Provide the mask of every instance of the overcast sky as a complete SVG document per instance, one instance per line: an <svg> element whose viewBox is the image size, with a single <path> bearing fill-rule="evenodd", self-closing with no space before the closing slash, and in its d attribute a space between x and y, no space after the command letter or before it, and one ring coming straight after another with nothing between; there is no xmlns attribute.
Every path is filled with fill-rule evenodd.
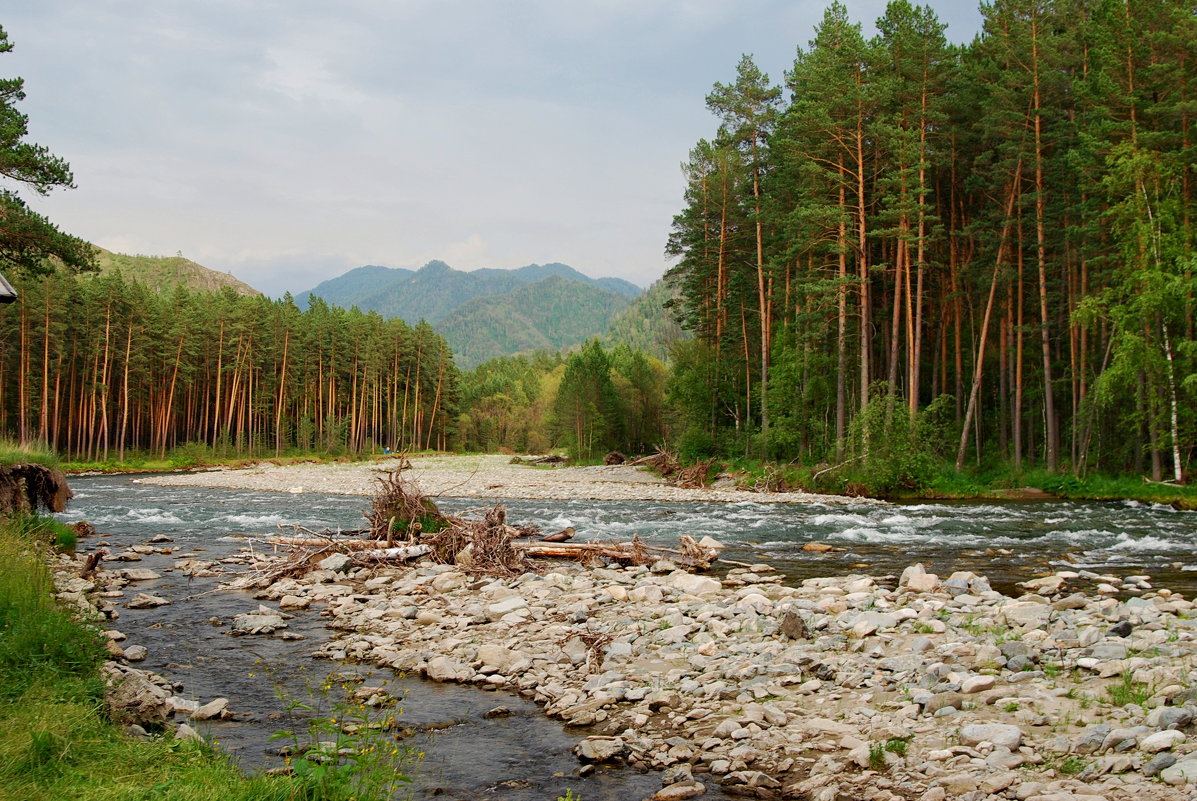
<svg viewBox="0 0 1197 801"><path fill-rule="evenodd" d="M25 198L64 229L116 252L184 255L272 294L301 291L363 263L415 268L436 257L461 270L560 261L594 277L615 275L645 287L668 268L662 249L684 191L679 165L699 138L712 136L717 124L703 103L714 82L731 82L741 53L751 53L776 84L810 38L826 4L799 0L275 0L40 0L11 4L0 20L16 50L0 57L0 76L24 76L31 138L71 162L78 189ZM980 26L974 1L932 0L951 41L970 41ZM847 0L849 11L870 36L885 0Z"/></svg>

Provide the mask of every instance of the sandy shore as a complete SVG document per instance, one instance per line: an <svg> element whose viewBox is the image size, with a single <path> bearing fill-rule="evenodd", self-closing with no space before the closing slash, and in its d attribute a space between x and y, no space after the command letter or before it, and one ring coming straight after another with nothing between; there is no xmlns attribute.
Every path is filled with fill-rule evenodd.
<svg viewBox="0 0 1197 801"><path fill-rule="evenodd" d="M502 455L416 457L411 460L412 469L404 474L414 479L425 494L432 497L462 497L498 500L510 499L587 500L756 502L761 503L839 503L862 502L855 498L799 492L761 493L738 490L729 484L698 490L682 489L645 470L627 466L539 467L509 464L511 457ZM309 492L368 496L376 492L378 475L389 468L389 463L374 461L344 464L306 464L281 466L266 462L246 469L226 469L147 477L136 480L145 484L301 493Z"/></svg>

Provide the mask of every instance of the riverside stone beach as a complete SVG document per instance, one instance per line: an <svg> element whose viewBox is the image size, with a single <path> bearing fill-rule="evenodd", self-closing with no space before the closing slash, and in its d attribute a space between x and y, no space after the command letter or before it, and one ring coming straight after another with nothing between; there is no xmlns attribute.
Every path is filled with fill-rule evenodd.
<svg viewBox="0 0 1197 801"><path fill-rule="evenodd" d="M999 593L979 570L929 570L918 563L882 576L859 570L847 575L789 578L762 562L697 575L664 560L639 568L546 561L534 572L499 579L425 561L407 565L367 565L339 557L302 576L287 578L249 596L230 593L225 622L255 637L287 638L290 615L321 614L335 634L316 649L307 641L288 643L299 663L319 659L376 665L442 682L493 689L496 709L515 693L587 735L576 746L576 777L617 764L650 771L658 788L636 798L745 797L749 798L1038 800L1197 799L1197 669L1197 607L1147 576L1060 565ZM115 610L152 601L154 580L112 561L90 580L76 578L81 557L60 557L63 598ZM266 558L260 544L247 543L239 553L201 564L175 555L167 570L235 573ZM175 725L187 722L197 699L175 698L168 676L156 685L163 713ZM114 647L113 672L131 673L136 637Z"/></svg>

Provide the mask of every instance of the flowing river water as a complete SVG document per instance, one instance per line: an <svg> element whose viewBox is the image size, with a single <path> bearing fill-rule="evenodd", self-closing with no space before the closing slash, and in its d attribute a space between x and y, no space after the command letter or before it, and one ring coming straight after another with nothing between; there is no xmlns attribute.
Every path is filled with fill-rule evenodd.
<svg viewBox="0 0 1197 801"><path fill-rule="evenodd" d="M510 522L538 524L547 532L573 525L579 539L623 540L637 534L650 544L672 545L679 534L709 535L729 545L726 557L751 562L768 561L794 581L810 576L853 573L894 574L916 560L943 576L960 569L988 575L995 588L1017 595L1014 583L1058 568L1114 575L1152 575L1155 585L1192 595L1197 589L1197 512L1180 512L1163 505L1132 502L1088 503L1048 501L992 503L848 504L686 503L513 500L507 503ZM141 590L173 599L172 605L148 610L121 609L113 626L150 651L143 666L183 685L182 695L202 701L225 696L237 719L203 724L203 731L250 770L280 764L270 734L286 726L276 688L287 697L304 700L307 686L317 685L336 666L310 660L310 653L329 636L317 611L300 613L286 631L304 640L227 636L229 617L258 608L250 593L212 592L216 578L190 578L169 568L180 558L220 559L277 532L279 526L301 525L312 530L360 528L367 500L358 496L272 493L151 486L127 476L72 478L75 497L62 521L89 520L102 536L80 542L81 552L103 547L112 553L165 534L171 554L145 554L140 562L122 566L152 568L163 578L129 585L126 596ZM531 801L555 798L569 789L589 801L648 797L661 785L658 775L608 768L581 778L571 748L588 731L564 728L519 697L373 672L371 685L384 681L401 699L403 725L419 732L408 744L426 755L413 770L415 798L490 798ZM437 499L444 512L460 513L479 508L478 499ZM814 540L833 545L831 552L805 552L801 546ZM484 713L500 705L512 710L508 717L487 718ZM723 798L716 787L703 798Z"/></svg>

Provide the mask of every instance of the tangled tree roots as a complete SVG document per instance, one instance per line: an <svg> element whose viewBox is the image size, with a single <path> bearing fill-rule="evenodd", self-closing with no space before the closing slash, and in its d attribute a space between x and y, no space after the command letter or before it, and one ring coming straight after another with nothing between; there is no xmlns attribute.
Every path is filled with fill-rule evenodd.
<svg viewBox="0 0 1197 801"><path fill-rule="evenodd" d="M369 532L374 538L392 543L397 536L407 540L415 539L421 533L434 533L449 525L449 518L443 515L435 504L421 493L413 483L401 475L402 466L384 473L377 479L381 487L371 502L371 509L365 514L369 524Z"/></svg>
<svg viewBox="0 0 1197 801"><path fill-rule="evenodd" d="M65 510L67 502L73 496L67 484L65 475L60 471L40 464L19 463L7 466L0 466L0 514L25 513L38 511L61 512Z"/></svg>
<svg viewBox="0 0 1197 801"><path fill-rule="evenodd" d="M627 463L633 466L646 466L657 472L664 478L670 478L679 471L680 467L677 453L660 448L657 452L649 456L639 458Z"/></svg>
<svg viewBox="0 0 1197 801"><path fill-rule="evenodd" d="M485 513L483 521L475 521L453 518L449 526L425 540L433 549L433 557L435 561L447 564L454 564L465 571L495 575L516 575L538 569L535 564L523 551L513 547L513 539L526 533L524 529L519 529L506 525L506 509L501 505L497 505Z"/></svg>

